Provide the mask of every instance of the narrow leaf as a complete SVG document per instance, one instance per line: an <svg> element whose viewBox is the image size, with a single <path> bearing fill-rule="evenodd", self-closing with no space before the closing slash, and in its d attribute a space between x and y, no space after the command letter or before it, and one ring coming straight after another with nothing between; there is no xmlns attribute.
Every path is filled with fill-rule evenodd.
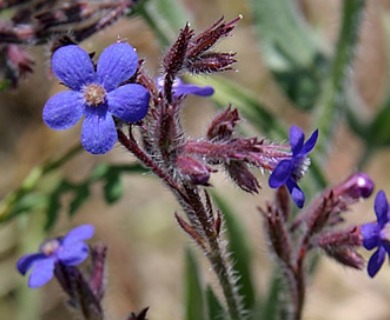
<svg viewBox="0 0 390 320"><path fill-rule="evenodd" d="M222 320L227 319L227 316L223 307L221 303L210 286L207 286L206 292L206 296L208 309L208 314L209 320Z"/></svg>
<svg viewBox="0 0 390 320"><path fill-rule="evenodd" d="M186 268L185 277L185 320L206 320L205 304L204 297L198 265L193 253L190 249L187 248L185 258L185 270Z"/></svg>

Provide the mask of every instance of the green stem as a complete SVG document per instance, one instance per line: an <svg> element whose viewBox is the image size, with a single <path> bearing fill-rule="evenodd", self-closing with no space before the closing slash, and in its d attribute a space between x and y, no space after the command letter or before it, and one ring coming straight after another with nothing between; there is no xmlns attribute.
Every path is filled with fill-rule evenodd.
<svg viewBox="0 0 390 320"><path fill-rule="evenodd" d="M348 70L355 53L365 2L365 0L344 0L343 5L342 25L337 43L334 58L331 66L330 73L323 92L319 99L317 119L318 127L322 138L317 145L316 150L321 160L326 158L327 152L333 138L335 128L341 117L342 113L345 109L346 96L345 93L345 86L348 74Z"/></svg>
<svg viewBox="0 0 390 320"><path fill-rule="evenodd" d="M152 30L158 39L162 47L166 47L168 46L170 42L168 38L164 32L159 27L155 21L156 21L148 11L146 8L146 3L137 7L137 13L142 16L142 17Z"/></svg>

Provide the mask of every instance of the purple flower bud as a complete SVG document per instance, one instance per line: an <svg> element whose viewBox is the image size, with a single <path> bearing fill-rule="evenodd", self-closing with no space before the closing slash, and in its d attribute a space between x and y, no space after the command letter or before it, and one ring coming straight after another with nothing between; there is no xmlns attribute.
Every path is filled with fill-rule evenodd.
<svg viewBox="0 0 390 320"><path fill-rule="evenodd" d="M193 158L189 156L179 155L176 160L176 164L179 171L184 175L190 178L192 183L200 185L209 186L208 182L211 174L209 173L213 171L205 164L199 160Z"/></svg>
<svg viewBox="0 0 390 320"><path fill-rule="evenodd" d="M353 200L357 200L361 198L368 198L372 194L374 187L374 183L370 177L366 173L361 172L353 174L349 177L343 182L337 186L332 189L335 196L340 196L345 198L349 198Z"/></svg>

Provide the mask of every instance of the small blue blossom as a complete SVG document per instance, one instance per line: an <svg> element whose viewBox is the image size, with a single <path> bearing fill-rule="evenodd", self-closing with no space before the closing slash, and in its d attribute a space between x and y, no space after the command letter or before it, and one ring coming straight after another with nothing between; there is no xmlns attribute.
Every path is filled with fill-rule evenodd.
<svg viewBox="0 0 390 320"><path fill-rule="evenodd" d="M86 150L93 154L104 154L112 149L118 138L113 116L127 123L134 123L144 118L148 111L149 93L142 85L132 83L120 85L134 75L138 67L138 57L133 47L126 43L120 42L107 47L100 55L97 65L96 70L88 53L77 45L70 45L59 48L54 53L52 59L52 70L57 78L70 89L56 94L46 102L43 112L43 120L51 128L57 130L64 130L74 126L84 115L85 119L82 126L81 143Z"/></svg>
<svg viewBox="0 0 390 320"><path fill-rule="evenodd" d="M374 207L377 219L377 222L368 223L361 226L361 232L363 239L363 246L368 250L377 249L369 260L367 270L370 277L374 277L377 273L383 264L386 256L386 251L389 256L390 254L390 214L388 201L384 192L380 190L376 195Z"/></svg>
<svg viewBox="0 0 390 320"><path fill-rule="evenodd" d="M49 240L43 243L40 248L38 253L27 254L20 258L17 263L17 270L24 276L30 268L31 270L27 285L31 288L37 288L43 286L53 278L55 265L59 263L66 266L73 266L81 264L88 256L89 251L88 246L84 241L91 238L94 233L94 227L86 224L75 228L69 232L63 237Z"/></svg>
<svg viewBox="0 0 390 320"><path fill-rule="evenodd" d="M305 143L305 136L302 130L296 126L292 126L290 130L289 138L292 154L290 159L284 159L277 163L270 176L269 181L269 186L272 188L278 188L284 185L286 185L291 195L293 200L299 208L303 207L305 200L305 196L303 192L299 187L297 183L304 174L309 163L309 159L307 157L308 153L314 148L318 138L318 130L315 130L307 141Z"/></svg>
<svg viewBox="0 0 390 320"><path fill-rule="evenodd" d="M195 95L199 96L206 97L210 96L214 94L214 88L210 86L200 86L183 82L180 78L176 78L173 83L172 89L173 91L173 96L176 98L183 96L191 95ZM163 77L159 77L157 80L157 84L161 91L164 87L164 81Z"/></svg>

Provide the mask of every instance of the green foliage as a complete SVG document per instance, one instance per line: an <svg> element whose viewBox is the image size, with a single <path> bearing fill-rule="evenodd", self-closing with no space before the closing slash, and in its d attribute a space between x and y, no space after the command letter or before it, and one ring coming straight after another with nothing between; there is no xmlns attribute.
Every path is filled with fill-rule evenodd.
<svg viewBox="0 0 390 320"><path fill-rule="evenodd" d="M45 212L46 216L45 230L50 229L56 222L63 206L62 198L67 194L70 198L67 210L70 216L74 215L91 196L91 189L92 185L99 182L103 183L104 198L108 204L112 204L119 200L123 194L123 187L121 181L121 175L125 173L138 174L148 171L138 164L122 165L116 165L104 163L97 165L91 173L85 180L78 183L72 182L65 178L62 178L53 184L49 183L49 187L41 190L40 187L51 172L55 169L61 167L64 162L56 160L40 167L36 167L27 177L22 184L19 189L9 193L0 203L0 222L8 221L22 214L31 214L39 210Z"/></svg>
<svg viewBox="0 0 390 320"><path fill-rule="evenodd" d="M70 194L71 198L68 209L69 215L74 215L79 208L88 200L91 194L91 186L97 182L102 182L103 184L104 197L107 203L108 204L112 204L119 200L123 194L123 188L120 177L124 173L128 173L137 174L147 172L144 168L138 164L122 165L111 165L106 163L102 163L97 165L88 177L83 181L79 183L73 183L64 178L58 182L56 186L51 193L48 194L48 208L46 212L47 217L45 229L50 229L56 221L60 213L62 207L61 200L66 194Z"/></svg>
<svg viewBox="0 0 390 320"><path fill-rule="evenodd" d="M205 297L200 275L199 267L196 260L194 255L190 249L187 248L185 258L185 298L185 320L206 320Z"/></svg>
<svg viewBox="0 0 390 320"><path fill-rule="evenodd" d="M221 303L210 286L207 286L206 291L206 296L208 311L209 320L220 320L227 319L227 317L224 309Z"/></svg>
<svg viewBox="0 0 390 320"><path fill-rule="evenodd" d="M329 62L319 45L319 42L311 28L304 20L302 15L292 1L286 0L276 0L272 1L264 0L251 0L250 2L254 18L254 25L256 29L261 46L262 54L275 78L288 97L295 103L297 107L304 109L311 109L314 105L321 91L321 81L327 69Z"/></svg>

